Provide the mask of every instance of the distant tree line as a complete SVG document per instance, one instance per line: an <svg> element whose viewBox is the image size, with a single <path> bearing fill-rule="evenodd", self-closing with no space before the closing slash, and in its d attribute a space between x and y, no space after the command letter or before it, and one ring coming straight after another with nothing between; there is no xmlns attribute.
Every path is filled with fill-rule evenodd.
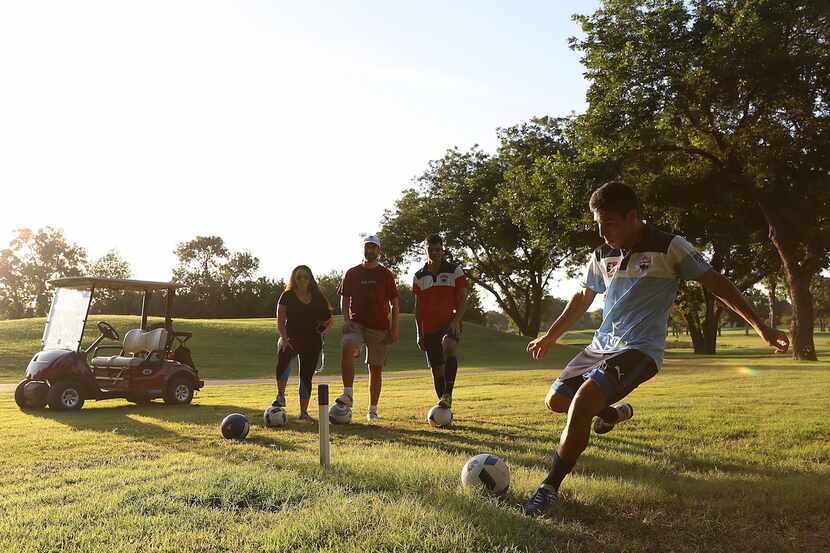
<svg viewBox="0 0 830 553"><path fill-rule="evenodd" d="M177 317L198 318L250 318L275 316L277 300L285 289L285 280L258 276L260 260L249 252L233 252L226 247L222 238L217 236L198 236L190 241L179 243L175 251L179 263L173 270L173 280L183 286L176 292L175 311ZM115 249L90 262L83 247L67 241L62 230L46 227L35 232L28 229L17 230L7 249L0 250L0 318L7 319L47 315L51 295L48 281L60 277L86 275L107 278L124 279L133 277L130 265ZM141 296L135 293L102 290L97 293L90 309L92 313L131 314L140 310ZM337 291L342 275L340 271L333 270L327 273L315 275L321 290L336 314L340 314L340 303ZM470 295L465 319L483 324L485 320L479 293L473 288ZM398 282L401 312L413 313L415 300L411 284ZM160 297L151 303L151 313L161 314L163 309Z"/></svg>

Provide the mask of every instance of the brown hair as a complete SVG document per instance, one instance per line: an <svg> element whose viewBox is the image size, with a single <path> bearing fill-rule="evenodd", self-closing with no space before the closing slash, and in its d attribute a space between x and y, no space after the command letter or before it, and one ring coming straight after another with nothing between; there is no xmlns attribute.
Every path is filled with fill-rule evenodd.
<svg viewBox="0 0 830 553"><path fill-rule="evenodd" d="M309 275L309 291L313 297L322 297L322 294L311 270L307 265L299 265L294 268L291 273L285 288L286 291L291 290L296 286L296 280L295 278L298 271L305 270Z"/></svg>

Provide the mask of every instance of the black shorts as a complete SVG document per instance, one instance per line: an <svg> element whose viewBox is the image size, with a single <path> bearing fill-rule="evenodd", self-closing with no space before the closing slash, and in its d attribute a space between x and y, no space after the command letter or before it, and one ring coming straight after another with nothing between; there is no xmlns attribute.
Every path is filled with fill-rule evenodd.
<svg viewBox="0 0 830 553"><path fill-rule="evenodd" d="M455 335L450 329L448 325L436 331L425 335L423 339L425 348L425 353L428 364L430 368L443 367L445 362L442 343L445 336L453 338L456 342L460 342L460 335Z"/></svg>
<svg viewBox="0 0 830 553"><path fill-rule="evenodd" d="M581 385L587 380L593 380L598 384L605 394L609 404L616 402L629 394L641 384L654 376L658 371L656 364L650 356L636 349L612 353L598 353L585 349L572 359L552 385L553 390L558 394L572 399Z"/></svg>

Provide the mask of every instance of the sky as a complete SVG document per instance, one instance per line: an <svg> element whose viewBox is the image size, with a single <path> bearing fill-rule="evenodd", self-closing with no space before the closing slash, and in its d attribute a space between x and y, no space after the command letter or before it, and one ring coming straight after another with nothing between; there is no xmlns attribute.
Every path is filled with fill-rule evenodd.
<svg viewBox="0 0 830 553"><path fill-rule="evenodd" d="M130 263L134 278L168 280L176 263L175 245L201 235L220 235L232 251L249 251L261 260L261 274L283 279L296 264L309 264L316 274L345 269L362 261L362 234L377 232L383 213L428 165L451 147L495 149L495 130L544 115L563 116L584 111L586 86L578 54L567 47L568 37L580 34L571 14L592 12L600 1L548 2L419 1L165 2L5 2L0 5L0 171L0 247L4 247L17 228L61 227L69 240L85 247L91 260L114 248ZM561 278L551 284L552 295L567 297L577 284Z"/></svg>

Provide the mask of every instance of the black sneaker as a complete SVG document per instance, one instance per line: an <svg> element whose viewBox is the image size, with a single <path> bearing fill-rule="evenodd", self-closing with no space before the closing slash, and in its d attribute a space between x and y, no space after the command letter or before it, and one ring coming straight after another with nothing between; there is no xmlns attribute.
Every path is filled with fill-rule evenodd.
<svg viewBox="0 0 830 553"><path fill-rule="evenodd" d="M526 504L522 506L522 511L526 516L535 517L544 513L550 505L556 501L557 497L557 492L549 485L543 484L537 489Z"/></svg>
<svg viewBox="0 0 830 553"><path fill-rule="evenodd" d="M446 409L451 409L452 405L452 398L451 394L444 394L440 399L437 404L439 406Z"/></svg>

